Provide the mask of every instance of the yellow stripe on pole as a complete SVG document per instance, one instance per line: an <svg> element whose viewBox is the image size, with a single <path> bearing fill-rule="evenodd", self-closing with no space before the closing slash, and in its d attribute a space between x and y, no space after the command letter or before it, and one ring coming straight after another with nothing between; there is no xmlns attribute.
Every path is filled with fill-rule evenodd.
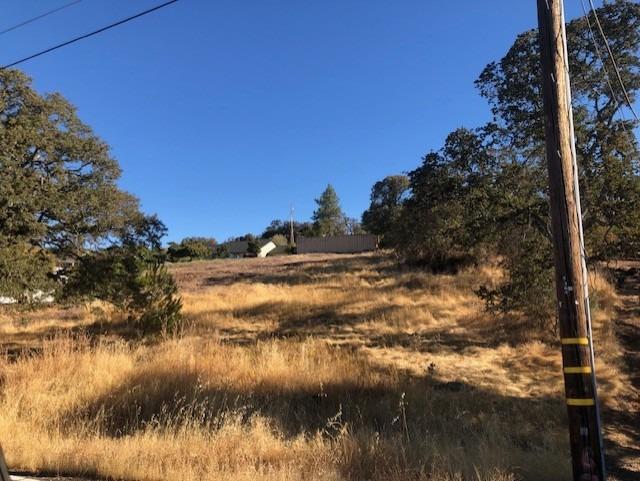
<svg viewBox="0 0 640 481"><path fill-rule="evenodd" d="M576 338L562 338L561 341L563 345L589 345L589 339L586 337L578 337Z"/></svg>
<svg viewBox="0 0 640 481"><path fill-rule="evenodd" d="M567 374L589 374L593 371L592 370L590 366L580 366L576 367L565 367L564 369L564 373Z"/></svg>
<svg viewBox="0 0 640 481"><path fill-rule="evenodd" d="M567 405L572 406L593 406L595 405L595 401L591 398L587 399L583 398L567 398Z"/></svg>

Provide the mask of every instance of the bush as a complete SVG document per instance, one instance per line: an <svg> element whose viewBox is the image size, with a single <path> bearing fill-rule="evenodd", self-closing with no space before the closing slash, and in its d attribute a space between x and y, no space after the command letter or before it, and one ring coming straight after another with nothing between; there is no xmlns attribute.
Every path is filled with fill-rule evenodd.
<svg viewBox="0 0 640 481"><path fill-rule="evenodd" d="M227 246L223 244L216 246L214 257L223 259L229 257L229 254Z"/></svg>
<svg viewBox="0 0 640 481"><path fill-rule="evenodd" d="M260 252L260 246L256 240L250 240L248 243L247 251L247 255L252 257L256 257Z"/></svg>
<svg viewBox="0 0 640 481"><path fill-rule="evenodd" d="M137 322L145 332L177 332L181 326L181 314L182 302L178 295L177 287L173 278L163 264L156 262L146 268L140 277L139 283L140 287L139 295L136 304L129 307L137 310Z"/></svg>
<svg viewBox="0 0 640 481"><path fill-rule="evenodd" d="M514 229L509 236L511 240L500 264L508 275L504 282L495 288L484 286L480 287L476 292L485 302L489 310L502 313L519 313L543 331L553 331L556 327L556 311L553 261L553 255L550 242L533 229L524 229L524 233L520 230Z"/></svg>
<svg viewBox="0 0 640 481"><path fill-rule="evenodd" d="M64 296L65 300L96 299L108 302L125 314L130 322L138 327L146 334L157 332L175 332L181 327L181 302L174 279L167 270L157 252L144 248L114 247L103 251L95 252L83 256L64 288Z"/></svg>

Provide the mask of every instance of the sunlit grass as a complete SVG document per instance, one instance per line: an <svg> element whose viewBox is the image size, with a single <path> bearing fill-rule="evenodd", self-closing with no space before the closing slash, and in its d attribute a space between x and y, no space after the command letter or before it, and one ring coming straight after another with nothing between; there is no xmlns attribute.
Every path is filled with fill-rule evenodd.
<svg viewBox="0 0 640 481"><path fill-rule="evenodd" d="M11 352L1 362L0 437L10 465L24 470L87 474L129 480L396 480L553 481L570 478L559 350L549 333L540 333L516 320L487 314L472 290L481 283L498 281L501 272L492 267L470 269L455 275L434 275L414 270L399 270L389 258L370 256L311 256L298 264L284 265L288 260L241 260L177 266L188 327L181 337L142 342L128 335L116 335L96 309L46 310L31 314L5 314L0 320L0 329ZM603 276L594 276L592 285L598 290L597 336L607 352L598 366L606 403L619 403L626 383L617 366L616 347L608 320L616 301L615 292ZM37 348L17 355L16 347Z"/></svg>

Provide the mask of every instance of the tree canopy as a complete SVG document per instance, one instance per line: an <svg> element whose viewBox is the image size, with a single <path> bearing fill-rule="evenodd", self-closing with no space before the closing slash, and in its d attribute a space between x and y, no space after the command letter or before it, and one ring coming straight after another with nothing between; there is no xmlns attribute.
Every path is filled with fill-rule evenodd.
<svg viewBox="0 0 640 481"><path fill-rule="evenodd" d="M75 108L59 94L40 95L32 88L30 78L16 70L0 70L0 293L26 302L37 291L50 292L61 285L60 280L72 276L77 280L83 264L88 258L95 259L99 252L136 252L158 250L166 228L156 216L147 216L141 212L137 199L117 186L121 171L107 144L78 118Z"/></svg>
<svg viewBox="0 0 640 481"><path fill-rule="evenodd" d="M173 262L188 259L188 260L199 259L211 259L216 257L217 247L216 239L204 237L188 237L178 242L180 243L171 242L167 249L167 256L169 260Z"/></svg>
<svg viewBox="0 0 640 481"><path fill-rule="evenodd" d="M541 72L537 30L532 30L519 35L502 60L488 64L475 82L481 94L488 101L494 116L490 123L477 129L458 129L448 136L442 149L427 154L419 167L408 174L410 193L402 203L400 220L396 225L393 243L404 260L425 262L436 267L450 266L464 260L478 260L491 255L501 259L507 275L504 283L496 287L486 287L478 292L493 307L506 310L517 310L532 316L553 312L552 293L553 279L541 87ZM614 71L609 59L600 60L586 20L581 18L567 24L568 44L573 91L577 151L587 255L590 261L640 255L640 161L633 131L639 124L623 116L622 91L613 81L613 94L605 75ZM640 4L619 0L604 5L597 10L631 99L635 99L640 85ZM372 194L372 205L367 216L380 205ZM598 38L600 52L606 52L602 40Z"/></svg>
<svg viewBox="0 0 640 481"><path fill-rule="evenodd" d="M290 224L288 220L281 220L275 219L268 225L262 233L261 238L270 239L278 235L286 236L287 240L290 236ZM304 222L294 221L293 223L295 238L299 235L306 236L308 237L313 235L313 224L310 222Z"/></svg>
<svg viewBox="0 0 640 481"><path fill-rule="evenodd" d="M346 217L341 208L338 196L333 186L329 184L319 197L315 200L317 207L312 216L315 234L321 236L329 236L345 234L347 229L346 221Z"/></svg>
<svg viewBox="0 0 640 481"><path fill-rule="evenodd" d="M362 225L365 230L371 233L382 237L382 245L392 245L394 241L390 238L398 228L396 225L400 218L402 212L403 204L409 193L409 178L405 175L392 175L386 177L382 180L375 183L371 190L370 205L368 209L362 214Z"/></svg>

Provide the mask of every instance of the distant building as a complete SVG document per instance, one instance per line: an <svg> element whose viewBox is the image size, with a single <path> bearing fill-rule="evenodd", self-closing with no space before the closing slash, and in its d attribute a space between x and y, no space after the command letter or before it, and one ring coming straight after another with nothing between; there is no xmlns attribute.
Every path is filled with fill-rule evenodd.
<svg viewBox="0 0 640 481"><path fill-rule="evenodd" d="M240 258L249 256L248 247L249 249L249 241L231 241L223 244L231 258ZM255 239L260 249L256 257L264 258L277 247L275 243L268 239Z"/></svg>
<svg viewBox="0 0 640 481"><path fill-rule="evenodd" d="M299 236L296 241L297 253L301 254L308 253L355 253L373 251L377 250L378 246L378 240L377 236L369 234L358 234L354 235L348 235L317 237L305 237Z"/></svg>

